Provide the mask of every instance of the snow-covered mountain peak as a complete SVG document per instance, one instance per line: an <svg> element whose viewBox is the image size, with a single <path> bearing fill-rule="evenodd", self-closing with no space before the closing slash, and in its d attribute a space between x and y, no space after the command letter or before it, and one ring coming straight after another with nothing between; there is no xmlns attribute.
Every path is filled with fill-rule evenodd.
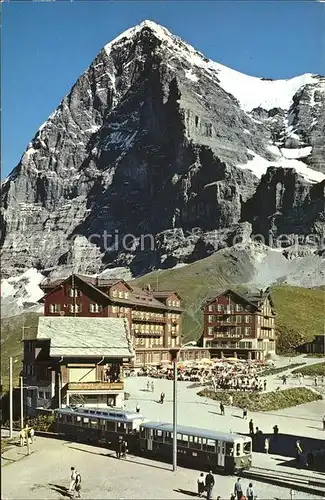
<svg viewBox="0 0 325 500"><path fill-rule="evenodd" d="M252 76L237 71L205 57L202 53L189 44L185 42L179 37L174 35L166 28L150 20L144 20L143 22L125 31L105 46L106 55L110 55L111 49L116 45L120 46L122 41L127 42L137 35L146 28L149 28L162 43L161 48L172 52L172 58L179 58L195 69L199 69L207 71L212 79L216 77L221 87L227 92L233 95L239 102L243 110L248 112L256 108L261 108L268 110L275 108L279 108L288 111L293 102L293 98L299 89L308 84L318 83L321 78L317 75L309 73L299 75L289 79L274 80ZM325 82L320 80L319 90L325 92ZM172 68L173 66L172 59L169 63Z"/></svg>

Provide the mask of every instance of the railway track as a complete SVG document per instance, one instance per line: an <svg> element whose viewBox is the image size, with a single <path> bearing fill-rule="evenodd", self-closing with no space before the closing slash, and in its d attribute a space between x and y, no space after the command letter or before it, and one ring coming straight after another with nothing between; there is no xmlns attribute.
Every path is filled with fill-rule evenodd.
<svg viewBox="0 0 325 500"><path fill-rule="evenodd" d="M251 467L250 469L242 472L242 476L254 480L254 479L259 481L280 486L307 493L322 496L320 497L325 497L325 476L323 478L315 472L313 477L308 475L296 473L290 471L286 472L267 469L260 467Z"/></svg>

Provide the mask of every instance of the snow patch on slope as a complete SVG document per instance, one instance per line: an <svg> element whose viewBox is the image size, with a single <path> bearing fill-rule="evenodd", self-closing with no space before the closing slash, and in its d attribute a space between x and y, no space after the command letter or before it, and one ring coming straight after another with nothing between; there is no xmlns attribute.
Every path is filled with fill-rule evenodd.
<svg viewBox="0 0 325 500"><path fill-rule="evenodd" d="M238 164L237 167L250 170L254 174L259 178L266 173L268 167L294 168L296 172L305 178L309 182L313 183L322 182L325 178L325 174L311 169L302 162L297 159L293 158L279 157L276 160L270 161L258 155L254 151L248 150L249 154L250 154L254 157L245 164Z"/></svg>

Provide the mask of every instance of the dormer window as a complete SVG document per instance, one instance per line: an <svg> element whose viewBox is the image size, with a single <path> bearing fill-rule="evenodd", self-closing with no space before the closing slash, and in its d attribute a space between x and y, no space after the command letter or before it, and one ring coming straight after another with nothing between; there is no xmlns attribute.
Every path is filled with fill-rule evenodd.
<svg viewBox="0 0 325 500"><path fill-rule="evenodd" d="M81 296L81 291L79 289L75 288L70 288L69 291L69 296L72 297L76 297Z"/></svg>
<svg viewBox="0 0 325 500"><path fill-rule="evenodd" d="M115 288L112 292L112 296L115 297L117 297L117 291Z"/></svg>
<svg viewBox="0 0 325 500"><path fill-rule="evenodd" d="M124 294L126 299L128 299L129 293L128 292L124 292L126 293Z"/></svg>

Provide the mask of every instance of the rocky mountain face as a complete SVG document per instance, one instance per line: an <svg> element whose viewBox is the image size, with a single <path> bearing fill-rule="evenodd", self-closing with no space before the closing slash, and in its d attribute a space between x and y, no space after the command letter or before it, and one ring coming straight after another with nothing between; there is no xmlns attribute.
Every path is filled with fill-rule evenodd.
<svg viewBox="0 0 325 500"><path fill-rule="evenodd" d="M192 262L227 246L246 241L255 234L261 234L268 245L281 234L289 235L289 245L311 233L316 235L318 252L324 237L325 207L324 203L325 173L324 157L325 111L325 78L317 75L305 75L284 81L273 81L247 76L211 61L164 28L149 21L145 21L106 45L31 141L20 162L2 186L2 268L4 277L14 276L34 267L45 275L60 268L92 273L115 267L128 268L134 276L154 269Z"/></svg>

